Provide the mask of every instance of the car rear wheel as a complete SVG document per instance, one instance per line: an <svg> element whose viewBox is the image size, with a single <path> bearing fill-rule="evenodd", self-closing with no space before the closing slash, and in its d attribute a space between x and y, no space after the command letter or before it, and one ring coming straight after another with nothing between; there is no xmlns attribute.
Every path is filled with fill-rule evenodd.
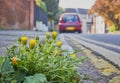
<svg viewBox="0 0 120 83"><path fill-rule="evenodd" d="M79 30L78 33L82 33L82 30Z"/></svg>

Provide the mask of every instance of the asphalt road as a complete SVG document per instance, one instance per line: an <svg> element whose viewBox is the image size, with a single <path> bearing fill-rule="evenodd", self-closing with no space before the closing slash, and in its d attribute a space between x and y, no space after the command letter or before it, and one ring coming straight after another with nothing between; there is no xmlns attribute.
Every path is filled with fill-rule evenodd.
<svg viewBox="0 0 120 83"><path fill-rule="evenodd" d="M120 68L120 35L104 34L78 34L68 33L66 34L67 33L62 34L66 37L65 38L67 37L71 39L72 40L76 40L74 41L80 42L78 43L88 48L99 55L101 55L101 56L109 61L115 65Z"/></svg>
<svg viewBox="0 0 120 83"><path fill-rule="evenodd" d="M105 53L105 58L107 55L108 60L109 58L110 60L109 55L116 55L114 56L119 57L114 59L116 60L114 61L118 61L117 63L118 63L120 62L117 60L120 59L120 35L104 34L86 34L70 33L62 33L63 36L68 36L72 38L73 40L74 38L78 40L77 41L81 43L80 41L82 40L83 41L83 45L87 47L92 49L94 52L94 50L96 51L100 51L102 54L103 56ZM40 36L40 39L43 39L45 36L45 32L28 31L0 31L0 55L1 55L5 54L6 48L7 47L11 46L12 45L17 41L18 37L20 37L24 35L28 36L30 38L35 38L36 36ZM93 49L92 48L92 47L96 48L96 45L99 49ZM87 45L86 45L87 42L87 44L89 43L90 45L91 46ZM62 37L61 38L62 40ZM103 50L104 49L106 50ZM102 51L104 52L101 52ZM120 64L119 65L120 67Z"/></svg>
<svg viewBox="0 0 120 83"><path fill-rule="evenodd" d="M91 50L95 51L93 50L98 50L98 52L101 47L103 49L99 51L102 53L105 53L103 52L107 50L106 49L110 51L110 56L106 57L107 58L111 60L113 59L112 63L113 62L116 61L115 65L116 64L119 64L120 59L119 55L120 56L119 52L120 48L120 35L103 34L86 34L70 33L63 33L59 35L60 39L62 40L64 45L63 46L64 50L65 48L71 50L69 51L73 51L73 49L69 46L70 40L74 40L76 44L76 42L77 42L76 46L72 44L73 46L71 47L75 48L80 44L88 48L92 46ZM19 36L20 37L24 35L28 36L28 38L36 38L34 37L39 36L41 40L45 38L45 32L26 31L0 31L0 55L6 54L5 53L6 51L6 47L8 47L15 44ZM87 75L93 77L88 80L84 80L86 81L83 83L108 83L108 81L114 76L105 76L101 74L102 73L98 71L93 65L90 60L87 60L78 70L79 73L81 74L81 73L86 76ZM112 53L114 54L115 52L116 56L112 57L113 56ZM77 55L81 56L84 54L79 54ZM68 40L69 41L65 41L66 37ZM95 49L92 49L94 46ZM114 50L117 49L118 51ZM79 45L78 48L79 50ZM112 47L112 51L111 49ZM117 58L114 58L115 57Z"/></svg>
<svg viewBox="0 0 120 83"><path fill-rule="evenodd" d="M12 46L14 44L15 44L19 37L24 36L28 36L28 38L36 38L34 37L39 36L41 40L45 37L45 32L41 32L31 31L14 31L10 30L12 31L0 31L0 56L1 56L5 55L6 51L6 48Z"/></svg>
<svg viewBox="0 0 120 83"><path fill-rule="evenodd" d="M72 36L70 37L76 37L76 38L81 40L81 38L82 36L82 40L84 40L85 41L93 44L99 46L110 50L113 51L120 53L120 35L106 34L68 34ZM88 41L88 40L92 40L96 42ZM105 44L100 44L103 43ZM89 39L87 40L85 39ZM98 43L99 42L101 43ZM107 44L109 45L106 45ZM110 46L111 45L113 46Z"/></svg>
<svg viewBox="0 0 120 83"><path fill-rule="evenodd" d="M120 35L110 34L81 34L80 36L94 40L99 41L106 43L107 43L120 46Z"/></svg>
<svg viewBox="0 0 120 83"><path fill-rule="evenodd" d="M120 48L118 47L114 47L116 48L108 46L111 45L120 46L120 35L104 34L88 34L90 35L86 34L87 35L83 34L79 36L86 38L87 38L91 40L94 40L99 42L103 42L105 44L110 44L106 46L107 45L99 44L94 42L94 43L90 41L88 41L86 42L93 43L94 44L102 47L110 50L113 51L120 53ZM85 41L85 40L84 39L84 41Z"/></svg>

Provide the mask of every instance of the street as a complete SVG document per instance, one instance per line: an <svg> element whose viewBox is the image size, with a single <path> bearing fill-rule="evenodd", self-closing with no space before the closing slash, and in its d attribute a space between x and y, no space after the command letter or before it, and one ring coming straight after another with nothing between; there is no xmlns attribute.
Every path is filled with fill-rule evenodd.
<svg viewBox="0 0 120 83"><path fill-rule="evenodd" d="M98 34L100 35L96 34L92 35L84 34L79 34L81 35L75 34L70 35L72 34L67 35L69 34L65 34L65 36L71 38L69 39L74 40L78 42L80 43L78 44L81 44L86 47L90 49L94 52L95 52L100 55L106 59L110 61L115 65L119 67L120 67L120 59L119 61L120 57L120 53L119 55L120 51L120 42L119 44L120 40L119 35L103 34L105 35L101 34L102 35Z"/></svg>
<svg viewBox="0 0 120 83"><path fill-rule="evenodd" d="M87 80L83 81L86 83L95 83L93 82L97 81L97 83L108 83L112 77L113 78L115 76L119 76L120 74L120 70L119 72L120 66L120 42L120 35L104 34L87 34L69 33L62 33L58 36L63 43L63 44L62 48L65 49L70 50L68 51L73 52L73 49L80 50L86 49L84 50L87 52L82 52L78 54L78 56L82 56L86 55L89 59L83 63L78 70L79 73L85 76L88 76ZM0 56L5 55L6 51L6 47L14 46L12 45L16 44L16 42L19 36L20 37L25 35L29 37L27 38L34 38L37 36L39 36L40 40L43 40L45 37L45 32L26 31L0 31ZM109 73L107 70L109 69L110 70ZM108 73L104 72L105 71L107 71L107 72ZM110 82L113 83L115 82Z"/></svg>
<svg viewBox="0 0 120 83"><path fill-rule="evenodd" d="M80 83L120 83L120 8L120 0L0 0L0 58L0 83L23 83L21 82L36 83L38 80L38 83Z"/></svg>
<svg viewBox="0 0 120 83"><path fill-rule="evenodd" d="M61 35L65 37L65 38L69 37L72 40L74 40L78 42L84 46L101 55L107 59L111 61L116 65L119 67L120 67L120 59L119 61L120 57L119 55L120 51L120 37L119 37L120 35L106 34L85 34L69 33L61 33L63 34L59 34ZM39 39L44 39L45 35L45 32L41 32L29 31L0 31L0 50L1 48L0 53L1 55L5 53L5 50L3 51L2 49L6 49L6 47L8 47L12 45L13 45L18 38L19 37L20 37L24 35L29 36L27 37L32 38L38 35L41 38ZM61 38L63 41L62 37ZM67 42L69 42L68 40Z"/></svg>
<svg viewBox="0 0 120 83"><path fill-rule="evenodd" d="M28 38L35 38L36 36L40 36L40 38L42 41L45 36L45 32L41 32L29 31L14 31L10 30L12 31L0 31L0 56L5 55L6 51L6 48L11 46L17 43L15 42L17 41L19 37L24 36L28 36Z"/></svg>

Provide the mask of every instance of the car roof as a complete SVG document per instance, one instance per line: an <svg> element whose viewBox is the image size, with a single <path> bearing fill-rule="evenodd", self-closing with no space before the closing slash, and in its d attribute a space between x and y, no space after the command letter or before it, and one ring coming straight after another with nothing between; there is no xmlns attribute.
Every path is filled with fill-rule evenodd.
<svg viewBox="0 0 120 83"><path fill-rule="evenodd" d="M80 15L77 13L64 13L60 16L69 15Z"/></svg>

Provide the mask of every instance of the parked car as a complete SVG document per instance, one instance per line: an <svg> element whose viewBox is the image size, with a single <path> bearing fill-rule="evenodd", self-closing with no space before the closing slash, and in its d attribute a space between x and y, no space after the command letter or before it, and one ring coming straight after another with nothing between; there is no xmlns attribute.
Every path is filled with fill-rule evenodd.
<svg viewBox="0 0 120 83"><path fill-rule="evenodd" d="M82 32L82 23L78 14L76 13L64 13L60 16L59 20L58 27L59 32L62 33L60 32L70 31L74 31L75 32L76 31L80 33Z"/></svg>

